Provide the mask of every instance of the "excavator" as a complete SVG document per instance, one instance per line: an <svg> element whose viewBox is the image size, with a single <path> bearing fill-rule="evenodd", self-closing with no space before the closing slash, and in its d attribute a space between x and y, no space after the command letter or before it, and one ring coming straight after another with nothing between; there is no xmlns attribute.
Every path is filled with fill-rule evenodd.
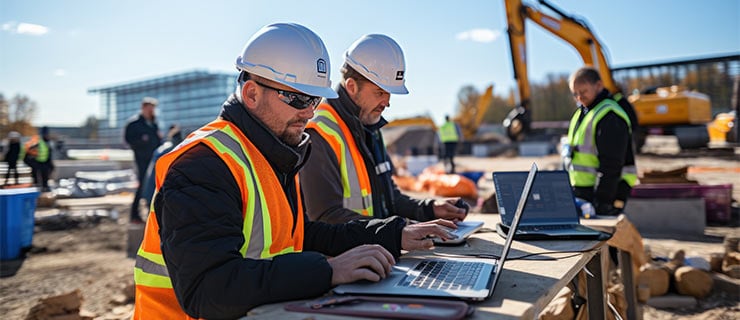
<svg viewBox="0 0 740 320"><path fill-rule="evenodd" d="M712 128L720 125L712 122L711 107L708 95L690 91L683 87L674 86L645 91L625 98L613 77L604 47L585 21L570 15L545 0L538 0L540 5L549 9L554 15L542 12L540 8L519 0L505 0L507 27L511 53L514 77L517 83L520 104L510 111L503 123L507 134L512 141L523 141L532 128L532 120L529 106L531 95L527 71L527 61L525 23L528 19L569 44L577 51L584 63L597 69L601 76L604 86L630 117L636 148L638 152L645 141L647 130L664 134L674 134L682 148L703 146L705 141L700 138L712 133ZM722 125L726 127L727 120L723 119Z"/></svg>
<svg viewBox="0 0 740 320"><path fill-rule="evenodd" d="M556 16L544 13L539 8L519 0L504 0L507 20L507 29L510 45L514 78L516 79L519 95L519 104L506 117L503 124L509 137L512 141L522 141L531 130L532 120L529 106L531 94L527 70L527 60L525 23L527 18L571 45L579 54L585 65L590 65L599 71L605 88L613 94L630 118L633 123L637 123L637 118L634 109L622 95L612 76L603 46L590 29L586 22L570 15L544 0L539 0L540 5L546 7L556 14Z"/></svg>

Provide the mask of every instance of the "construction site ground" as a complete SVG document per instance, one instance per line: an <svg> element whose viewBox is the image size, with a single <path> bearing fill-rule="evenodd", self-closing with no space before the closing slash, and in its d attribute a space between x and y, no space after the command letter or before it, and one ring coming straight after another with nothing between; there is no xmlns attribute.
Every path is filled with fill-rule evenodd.
<svg viewBox="0 0 740 320"><path fill-rule="evenodd" d="M94 198L57 200L55 208L37 208L36 217L53 216L65 212L79 218L65 220L54 226L36 226L32 248L23 259L0 262L3 276L0 280L0 313L2 319L24 319L39 299L79 290L83 298L82 309L100 319L130 319L134 304L126 290L133 282L134 260L126 257L127 244L128 212L133 195L126 193ZM702 184L733 184L733 199L740 199L740 158L735 153L680 152L662 149L658 144L651 154L637 156L639 170L667 170L684 166L694 166L707 169L688 174ZM740 319L740 304L736 296L716 289L710 296L691 304L676 308L662 309L643 306L644 319ZM669 238L644 238L644 243L650 247L654 256L668 256L680 248L688 254L708 257L711 253L723 251L722 238L726 236L740 236L737 220L727 225L706 227L706 239L686 238L679 235ZM489 158L459 157L457 161L460 168L487 172L513 170L526 170L535 161L542 170L555 169L558 165L558 155L539 157L495 157ZM482 197L488 196L492 190L491 174L486 174L479 182Z"/></svg>

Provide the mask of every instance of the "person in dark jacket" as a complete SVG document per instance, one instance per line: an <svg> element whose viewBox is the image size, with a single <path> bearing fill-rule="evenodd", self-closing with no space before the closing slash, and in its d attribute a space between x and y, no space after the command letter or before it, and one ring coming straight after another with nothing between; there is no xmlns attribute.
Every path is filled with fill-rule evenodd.
<svg viewBox="0 0 740 320"><path fill-rule="evenodd" d="M154 151L152 158L147 168L142 197L146 202L146 208L150 207L155 187L155 171L156 161L162 156L170 151L176 146L183 141L181 130L179 126L172 124L168 131L166 140Z"/></svg>
<svg viewBox="0 0 740 320"><path fill-rule="evenodd" d="M304 129L321 97L334 97L329 78L329 56L320 38L310 30L297 24L279 23L264 27L248 41L236 64L240 72L237 92L226 100L217 119L191 134L179 145L157 161L156 190L143 241L137 255L135 268L136 300L134 319L237 318L258 305L318 296L327 292L335 285L361 280L377 281L387 275L402 250L430 248L433 243L425 236L434 235L449 239L442 226L455 227L451 222L442 220L408 225L406 220L398 217L381 220L366 220L337 225L309 221L305 214L297 174L311 153L309 138ZM285 78L286 73L297 77Z"/></svg>
<svg viewBox="0 0 740 320"><path fill-rule="evenodd" d="M8 135L8 149L4 156L4 160L7 164L7 169L3 185L9 185L9 183L12 171L15 182L14 184L18 184L19 175L17 169L17 164L21 149L20 141L21 135L15 131L11 131Z"/></svg>
<svg viewBox="0 0 740 320"><path fill-rule="evenodd" d="M387 122L382 116L382 112L389 107L391 94L408 94L405 84L405 63L402 50L394 40L384 35L372 34L363 36L352 44L345 54L345 62L341 70L343 78L336 90L339 98L329 100L318 108L317 115L310 123L307 131L311 137L314 150L301 174L309 216L314 220L332 223L340 223L369 217L382 218L397 215L420 221L426 221L438 218L459 221L464 219L468 210L467 205L459 198L441 200L427 199L414 199L402 193L392 179L393 167L380 130Z"/></svg>
<svg viewBox="0 0 740 320"><path fill-rule="evenodd" d="M591 67L584 67L573 73L570 78L570 89L579 106L572 118L568 134L569 142L564 155L565 166L569 173L575 196L592 203L597 215L616 215L622 212L632 187L637 181L630 115L615 101L604 87L598 71Z"/></svg>
<svg viewBox="0 0 740 320"><path fill-rule="evenodd" d="M130 219L130 223L141 223L143 222L139 212L140 202L142 196L146 171L154 151L161 144L161 137L155 117L155 109L158 103L156 99L150 97L146 97L142 100L140 113L129 120L125 128L125 140L132 150L133 150L137 172L138 185L132 205Z"/></svg>

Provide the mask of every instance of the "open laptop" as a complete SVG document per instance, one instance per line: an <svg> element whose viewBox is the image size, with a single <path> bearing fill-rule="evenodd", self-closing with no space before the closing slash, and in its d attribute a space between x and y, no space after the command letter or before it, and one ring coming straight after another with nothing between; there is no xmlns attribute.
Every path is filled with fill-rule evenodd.
<svg viewBox="0 0 740 320"><path fill-rule="evenodd" d="M606 240L610 238L610 234L581 225L578 211L576 207L567 171L540 171L537 175L520 224L517 229L515 239L522 240L575 239L580 240ZM494 172L493 176L496 198L502 222L496 226L497 232L505 238L515 217L516 200L521 194L521 189L527 179L527 172Z"/></svg>
<svg viewBox="0 0 740 320"><path fill-rule="evenodd" d="M469 259L426 259L401 257L389 276L378 282L363 281L337 286L333 291L338 294L352 294L418 296L453 298L480 301L491 296L503 270L503 266L513 241L513 237L507 237L500 258L492 262ZM516 230L536 174L537 168L533 163L523 188L511 227Z"/></svg>

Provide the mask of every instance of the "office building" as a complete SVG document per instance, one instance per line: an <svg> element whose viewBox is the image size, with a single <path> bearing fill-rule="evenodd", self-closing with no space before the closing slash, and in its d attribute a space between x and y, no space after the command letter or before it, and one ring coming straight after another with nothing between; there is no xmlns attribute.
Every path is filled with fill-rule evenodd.
<svg viewBox="0 0 740 320"><path fill-rule="evenodd" d="M177 124L182 128L184 135L215 119L218 114L225 99L235 90L237 73L196 70L187 72L164 76L121 84L89 89L87 93L99 95L100 100L101 116L98 135L99 139L113 145L122 144L125 125L129 119L138 115L140 111L142 98L147 96L157 98L159 103L156 109L157 122L161 131L164 136L170 125Z"/></svg>

